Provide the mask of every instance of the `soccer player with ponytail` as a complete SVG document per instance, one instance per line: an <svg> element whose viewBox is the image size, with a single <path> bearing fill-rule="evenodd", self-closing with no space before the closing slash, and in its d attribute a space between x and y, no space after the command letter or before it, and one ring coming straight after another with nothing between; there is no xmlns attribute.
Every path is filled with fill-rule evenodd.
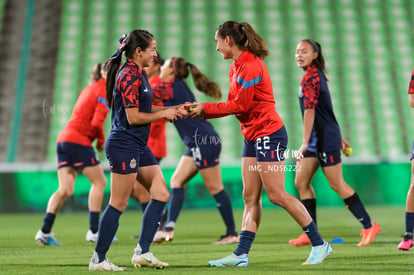
<svg viewBox="0 0 414 275"><path fill-rule="evenodd" d="M311 180L320 165L325 175L331 188L340 195L347 207L364 228L361 233L362 239L356 246L365 246L370 244L381 229L379 225L372 221L359 197L353 188L346 183L343 177L341 159L341 149L344 153L345 148L350 144L341 136L340 129L335 117L325 74L325 63L320 44L310 39L305 39L298 43L295 56L298 67L302 69L304 73L301 83L299 96L299 100L304 123L304 130L302 144L298 151L302 157L298 159L298 167L302 168L296 170L295 182L300 198L316 224L316 199ZM303 246L311 243L306 234L302 233L297 239L290 239L289 244L293 246Z"/></svg>
<svg viewBox="0 0 414 275"><path fill-rule="evenodd" d="M169 198L169 192L159 165L147 144L151 122L161 119L174 120L186 113L183 107L173 107L167 108L152 105L152 90L144 70L156 56L156 42L152 34L147 31L138 29L121 39L121 46L110 59L106 86L107 102L112 108L112 128L105 144L105 151L111 168L111 191L109 203L104 212L99 225L99 233L94 252L89 264L89 270L123 271L125 268L114 265L106 258L112 239L118 228L120 216L126 208L136 179L145 186L150 193L151 199L143 215L139 239L132 258L132 264L136 267L144 266L158 268L166 268L168 264L157 259L150 251L150 245L156 232L165 205ZM127 61L121 66L123 52Z"/></svg>
<svg viewBox="0 0 414 275"><path fill-rule="evenodd" d="M39 244L44 245L57 246L62 244L56 240L52 230L55 220L61 208L66 200L73 195L76 178L81 172L91 183L88 199L89 221L89 229L85 237L87 242L96 242L98 234L98 229L99 219L104 193L104 189L107 183L103 170L92 146L92 142L96 139L96 149L101 153L104 149L105 136L104 133L104 122L109 111L108 107L105 100L105 87L107 71L106 63L102 64L98 62L95 66L91 76L90 84L83 89L76 102L70 120L58 137L57 142L57 152L58 168L57 173L59 186L49 199L42 226L35 236L35 241Z"/></svg>
<svg viewBox="0 0 414 275"><path fill-rule="evenodd" d="M266 43L256 32L250 24L228 21L219 26L215 34L216 50L221 53L224 59L233 59L230 69L230 88L227 101L218 103L196 103L192 106L196 109L190 113L191 117L203 116L207 118L220 117L233 114L240 122L242 132L245 138L242 160L243 196L245 205L239 243L235 251L230 255L221 259L209 261L209 266L249 266L248 254L261 221L261 195L264 188L271 202L284 208L308 235L312 243L312 249L308 258L303 264L320 264L331 253L332 249L328 243L322 239L315 224L306 209L300 201L286 191L285 186L285 157L284 152L287 146L288 139L284 124L276 111L271 79L264 61L268 54ZM268 169L277 166L283 169Z"/></svg>

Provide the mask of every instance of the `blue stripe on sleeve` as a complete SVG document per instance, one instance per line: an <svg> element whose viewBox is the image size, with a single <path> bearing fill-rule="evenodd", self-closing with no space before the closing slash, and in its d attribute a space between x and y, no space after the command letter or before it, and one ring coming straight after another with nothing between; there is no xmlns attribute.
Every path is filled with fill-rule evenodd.
<svg viewBox="0 0 414 275"><path fill-rule="evenodd" d="M106 99L102 97L98 97L97 101L98 99L98 103L99 102L104 104L109 111L110 109L107 104Z"/></svg>
<svg viewBox="0 0 414 275"><path fill-rule="evenodd" d="M242 85L242 89L245 89L255 85L262 79L262 76L260 76L251 80L247 81L242 78L239 75L237 78L237 82Z"/></svg>

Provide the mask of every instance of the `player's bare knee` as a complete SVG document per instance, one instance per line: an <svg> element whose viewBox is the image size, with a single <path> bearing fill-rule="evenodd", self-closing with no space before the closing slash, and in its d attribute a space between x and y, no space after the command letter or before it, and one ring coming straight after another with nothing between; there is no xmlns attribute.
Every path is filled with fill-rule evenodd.
<svg viewBox="0 0 414 275"><path fill-rule="evenodd" d="M102 189L102 190L106 187L107 183L107 181L105 178L104 180L92 181L91 182L92 185L96 188Z"/></svg>
<svg viewBox="0 0 414 275"><path fill-rule="evenodd" d="M58 191L59 195L65 199L66 199L71 196L73 195L74 191L74 189L72 188L62 188L58 189Z"/></svg>

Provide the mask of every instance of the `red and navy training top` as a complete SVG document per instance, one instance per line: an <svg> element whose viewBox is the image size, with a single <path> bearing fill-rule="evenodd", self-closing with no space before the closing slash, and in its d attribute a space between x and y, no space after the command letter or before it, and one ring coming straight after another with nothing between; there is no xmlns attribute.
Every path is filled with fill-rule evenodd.
<svg viewBox="0 0 414 275"><path fill-rule="evenodd" d="M206 118L222 117L233 113L240 122L242 133L247 140L254 142L257 138L269 135L277 131L284 125L275 108L275 103L271 79L266 66L263 61L248 50L244 50L238 59L233 61L231 65L229 74L230 80L230 84L228 98L226 102L216 103L204 103L204 111L206 114Z"/></svg>
<svg viewBox="0 0 414 275"><path fill-rule="evenodd" d="M152 113L152 99L153 95L152 90L146 75L145 71L136 64L130 60L128 60L120 69L117 74L113 97L112 108L112 127L108 139L116 139L120 140L124 138L130 139L137 143L142 150L147 144L150 128L150 123L142 125L130 125L128 122L125 110L127 108L138 108L139 112Z"/></svg>
<svg viewBox="0 0 414 275"><path fill-rule="evenodd" d="M307 70L302 79L299 91L299 100L301 111L303 116L305 109L315 109L315 118L310 141L309 144L315 144L316 142L317 151L322 152L329 152L336 151L341 149L341 136L340 129L335 116L333 109L332 101L326 79L323 73L314 66L310 66Z"/></svg>

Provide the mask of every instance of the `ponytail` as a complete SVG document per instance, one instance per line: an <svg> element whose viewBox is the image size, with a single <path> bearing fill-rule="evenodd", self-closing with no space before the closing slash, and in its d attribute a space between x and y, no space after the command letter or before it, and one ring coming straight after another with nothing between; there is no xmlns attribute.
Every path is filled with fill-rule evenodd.
<svg viewBox="0 0 414 275"><path fill-rule="evenodd" d="M227 36L231 37L235 44L242 50L246 48L252 53L256 56L262 60L264 60L269 54L266 43L262 37L258 35L252 26L246 22L240 23L233 21L227 21L220 25L217 30L217 34L224 38Z"/></svg>
<svg viewBox="0 0 414 275"><path fill-rule="evenodd" d="M196 66L192 64L187 62L184 58L178 57L173 57L170 64L176 77L181 78L179 79L184 79L188 77L190 70L192 75L194 83L197 89L207 95L217 100L221 98L221 91L219 85L211 80L199 70Z"/></svg>
<svg viewBox="0 0 414 275"><path fill-rule="evenodd" d="M251 25L245 22L244 21L241 25L247 38L247 49L262 60L264 60L269 54L266 43L262 37L257 34L257 33Z"/></svg>
<svg viewBox="0 0 414 275"><path fill-rule="evenodd" d="M119 69L121 65L122 59L122 52L125 52L125 57L131 59L136 48L139 47L143 50L146 50L149 45L154 38L152 34L145 30L138 29L130 32L128 35L124 34L119 38L120 46L114 54L109 58L107 67L108 71L106 85L106 98L108 106L112 106L113 94L114 89L116 80L116 76Z"/></svg>
<svg viewBox="0 0 414 275"><path fill-rule="evenodd" d="M118 50L108 59L107 63L107 67L108 73L107 72L106 91L106 98L108 106L112 106L113 94L116 79L116 75L121 64L122 58L122 53L125 49L126 42L127 36L128 35L124 34L119 38L120 46Z"/></svg>

